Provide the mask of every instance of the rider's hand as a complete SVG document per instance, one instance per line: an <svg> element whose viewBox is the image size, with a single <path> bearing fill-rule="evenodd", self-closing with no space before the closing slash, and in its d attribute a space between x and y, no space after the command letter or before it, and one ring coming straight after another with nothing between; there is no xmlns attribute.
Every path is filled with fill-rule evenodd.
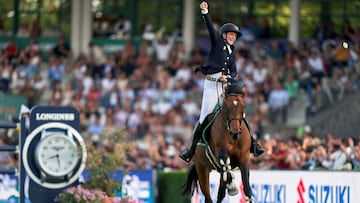
<svg viewBox="0 0 360 203"><path fill-rule="evenodd" d="M225 75L221 75L218 80L221 82L222 82L226 83L227 81L227 76Z"/></svg>
<svg viewBox="0 0 360 203"><path fill-rule="evenodd" d="M208 10L208 3L206 1L202 1L204 2L201 2L200 6L201 10Z"/></svg>

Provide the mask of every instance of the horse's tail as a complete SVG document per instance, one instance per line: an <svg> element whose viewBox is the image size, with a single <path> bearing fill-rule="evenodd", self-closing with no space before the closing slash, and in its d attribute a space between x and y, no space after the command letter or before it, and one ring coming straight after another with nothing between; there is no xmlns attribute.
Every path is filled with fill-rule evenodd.
<svg viewBox="0 0 360 203"><path fill-rule="evenodd" d="M188 171L187 178L185 184L183 186L183 190L182 194L185 195L192 195L195 189L197 189L198 185L197 183L198 179L198 175L196 171L195 165L192 164L189 168Z"/></svg>

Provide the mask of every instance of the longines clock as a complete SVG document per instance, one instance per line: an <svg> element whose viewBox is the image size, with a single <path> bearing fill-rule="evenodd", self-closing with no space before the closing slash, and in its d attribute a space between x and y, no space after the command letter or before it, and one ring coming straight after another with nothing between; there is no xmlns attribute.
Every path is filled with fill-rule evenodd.
<svg viewBox="0 0 360 203"><path fill-rule="evenodd" d="M23 151L23 163L26 170L31 179L38 184L51 189L62 188L73 183L81 174L85 167L87 154L85 143L80 133L67 124L56 122L50 122L39 126L29 134L25 141ZM34 161L36 166L37 171L32 167L30 167L30 162ZM33 148L36 150L29 150Z"/></svg>

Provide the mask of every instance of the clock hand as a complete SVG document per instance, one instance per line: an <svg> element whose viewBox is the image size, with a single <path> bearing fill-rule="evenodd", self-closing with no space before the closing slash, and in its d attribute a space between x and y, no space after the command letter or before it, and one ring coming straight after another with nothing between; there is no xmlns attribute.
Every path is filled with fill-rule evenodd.
<svg viewBox="0 0 360 203"><path fill-rule="evenodd" d="M57 154L49 157L47 158L49 159L58 158L59 155Z"/></svg>
<svg viewBox="0 0 360 203"><path fill-rule="evenodd" d="M60 163L59 154L57 154L57 158L58 166L61 167Z"/></svg>

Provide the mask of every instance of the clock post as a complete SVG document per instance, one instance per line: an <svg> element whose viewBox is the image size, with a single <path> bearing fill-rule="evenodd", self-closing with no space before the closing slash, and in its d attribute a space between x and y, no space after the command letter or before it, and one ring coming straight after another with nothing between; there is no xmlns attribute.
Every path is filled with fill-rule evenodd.
<svg viewBox="0 0 360 203"><path fill-rule="evenodd" d="M50 203L55 202L55 197L61 193L66 188L79 184L79 178L85 167L87 154L84 140L80 133L80 118L79 113L75 108L71 107L36 106L31 109L29 117L30 123L28 133L22 145L22 164L29 180L27 190L23 192L29 195L30 202L45 202Z"/></svg>

